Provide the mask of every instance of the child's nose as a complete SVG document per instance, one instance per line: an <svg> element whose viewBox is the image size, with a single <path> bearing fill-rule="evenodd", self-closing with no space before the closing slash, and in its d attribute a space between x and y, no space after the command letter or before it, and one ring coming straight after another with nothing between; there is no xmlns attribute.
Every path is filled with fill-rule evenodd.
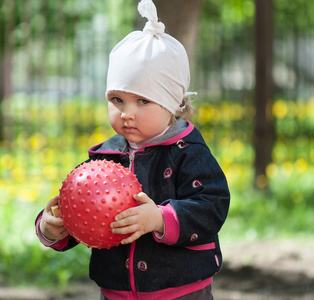
<svg viewBox="0 0 314 300"><path fill-rule="evenodd" d="M121 118L125 120L130 119L134 119L135 115L134 111L131 109L124 109L121 113Z"/></svg>

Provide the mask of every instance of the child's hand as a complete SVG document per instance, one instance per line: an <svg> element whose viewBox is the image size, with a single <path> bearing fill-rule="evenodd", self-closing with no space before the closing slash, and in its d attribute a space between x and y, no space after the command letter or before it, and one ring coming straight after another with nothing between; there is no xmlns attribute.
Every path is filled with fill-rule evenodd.
<svg viewBox="0 0 314 300"><path fill-rule="evenodd" d="M131 243L143 235L150 232L156 232L163 233L164 229L164 223L163 216L161 211L156 205L153 200L148 197L145 193L142 192L138 194L133 196L135 200L141 203L139 206L130 208L115 216L115 221L110 224L111 229L113 234L133 234L127 238L122 240L120 244L126 244Z"/></svg>
<svg viewBox="0 0 314 300"><path fill-rule="evenodd" d="M47 239L56 241L61 240L67 236L69 234L66 228L64 227L63 220L52 215L51 208L53 206L57 204L59 199L59 197L55 197L48 202L46 207L44 211L43 212L42 218L39 225L40 227L41 232Z"/></svg>

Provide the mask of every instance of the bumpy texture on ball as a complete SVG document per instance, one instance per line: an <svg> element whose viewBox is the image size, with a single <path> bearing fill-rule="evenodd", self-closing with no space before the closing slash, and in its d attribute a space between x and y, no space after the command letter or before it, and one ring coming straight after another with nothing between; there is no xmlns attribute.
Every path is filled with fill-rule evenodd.
<svg viewBox="0 0 314 300"><path fill-rule="evenodd" d="M70 234L79 242L89 247L98 248L109 248L120 245L121 240L130 235L112 234L110 230L110 223L114 221L114 217L119 213L131 207L135 207L139 204L134 200L133 195L142 191L141 185L134 174L120 164L117 164L112 161L100 160L95 160L82 164L71 172L63 182L60 191L59 207L60 213L60 217L64 220L64 225Z"/></svg>

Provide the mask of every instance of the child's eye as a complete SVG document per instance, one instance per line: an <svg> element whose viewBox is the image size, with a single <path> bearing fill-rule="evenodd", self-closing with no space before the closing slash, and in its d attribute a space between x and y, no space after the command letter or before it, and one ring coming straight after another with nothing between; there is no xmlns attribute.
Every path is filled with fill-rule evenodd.
<svg viewBox="0 0 314 300"><path fill-rule="evenodd" d="M117 97L112 97L110 100L110 102L115 103L122 103L123 102L122 99L121 99Z"/></svg>
<svg viewBox="0 0 314 300"><path fill-rule="evenodd" d="M149 104L147 103L151 102L145 99L139 99L139 102L142 104Z"/></svg>

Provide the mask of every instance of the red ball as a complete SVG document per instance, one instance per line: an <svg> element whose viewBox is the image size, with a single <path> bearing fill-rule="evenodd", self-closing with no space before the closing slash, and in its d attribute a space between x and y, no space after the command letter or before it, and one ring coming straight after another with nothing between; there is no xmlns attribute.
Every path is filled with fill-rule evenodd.
<svg viewBox="0 0 314 300"><path fill-rule="evenodd" d="M89 247L98 248L110 248L114 246L118 246L123 239L130 235L112 234L110 230L110 223L114 221L114 217L121 212L129 208L139 205L132 196L142 191L141 185L134 174L120 164L105 160L95 160L88 163L84 163L72 171L63 182L60 190L59 201L59 205L60 217L64 220L64 225L70 234L79 242Z"/></svg>

